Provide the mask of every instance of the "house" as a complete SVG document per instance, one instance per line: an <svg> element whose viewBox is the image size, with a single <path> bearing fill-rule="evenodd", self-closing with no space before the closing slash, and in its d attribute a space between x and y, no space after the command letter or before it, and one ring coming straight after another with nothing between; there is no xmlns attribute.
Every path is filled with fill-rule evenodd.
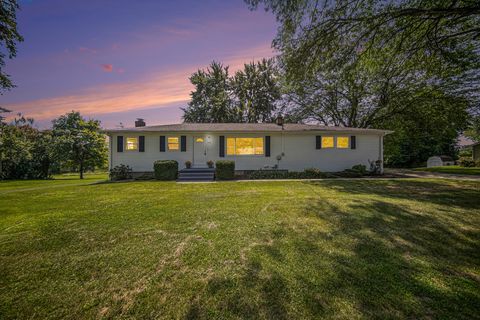
<svg viewBox="0 0 480 320"><path fill-rule="evenodd" d="M472 153L473 159L475 162L480 161L480 142L478 142L471 145L472 149Z"/></svg>
<svg viewBox="0 0 480 320"><path fill-rule="evenodd" d="M455 163L454 159L448 156L431 156L433 157L429 157L427 161L427 167L447 166L450 166L455 164Z"/></svg>
<svg viewBox="0 0 480 320"><path fill-rule="evenodd" d="M246 171L270 168L276 168L302 172L306 168L317 168L325 172L341 171L358 164L369 166L369 161L383 160L383 137L392 131L385 130L352 128L302 124L250 123L188 123L164 125L145 126L143 119L137 119L135 128L124 128L105 130L109 137L109 168L122 164L130 166L135 173L153 172L153 163L157 160L177 160L180 169L185 168L185 161L191 161L194 167L206 167L206 161L233 160L237 171Z"/></svg>

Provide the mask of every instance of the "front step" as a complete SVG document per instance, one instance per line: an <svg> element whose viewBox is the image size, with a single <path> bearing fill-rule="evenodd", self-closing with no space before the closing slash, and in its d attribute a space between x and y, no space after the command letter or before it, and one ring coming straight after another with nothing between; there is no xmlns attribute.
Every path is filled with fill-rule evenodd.
<svg viewBox="0 0 480 320"><path fill-rule="evenodd" d="M213 168L190 168L188 169L183 169L179 171L179 173L177 181L181 182L194 181L214 181L215 175L215 169Z"/></svg>

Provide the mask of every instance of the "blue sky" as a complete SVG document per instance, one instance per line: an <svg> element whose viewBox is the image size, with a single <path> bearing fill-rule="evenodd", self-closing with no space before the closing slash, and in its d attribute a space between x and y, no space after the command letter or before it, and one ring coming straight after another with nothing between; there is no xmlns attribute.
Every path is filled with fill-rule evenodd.
<svg viewBox="0 0 480 320"><path fill-rule="evenodd" d="M20 2L21 9L18 15L19 30L26 40L18 45L18 57L7 61L6 72L10 74L17 87L0 97L1 105L36 119L40 127L48 126L51 120L59 115L75 109L86 116L102 120L103 127L112 127L121 122L128 126L137 117L145 117L149 125L182 121L180 108L186 105L192 87L188 80L188 76L200 68L206 68L212 60L220 61L230 66L232 72L242 67L243 63L275 55L270 45L276 30L276 24L272 15L264 10L250 11L242 0L222 0L130 1L118 0L88 1L32 0Z"/></svg>

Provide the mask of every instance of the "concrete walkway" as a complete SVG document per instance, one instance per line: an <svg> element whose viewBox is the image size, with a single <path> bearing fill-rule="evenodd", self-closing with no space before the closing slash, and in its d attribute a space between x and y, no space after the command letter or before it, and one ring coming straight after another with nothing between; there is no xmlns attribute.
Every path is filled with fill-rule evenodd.
<svg viewBox="0 0 480 320"><path fill-rule="evenodd" d="M432 172L422 171L415 171L407 169L395 169L385 168L385 174L394 176L400 178L435 178L444 179L461 180L476 181L480 181L480 176L476 175L470 175L452 174Z"/></svg>

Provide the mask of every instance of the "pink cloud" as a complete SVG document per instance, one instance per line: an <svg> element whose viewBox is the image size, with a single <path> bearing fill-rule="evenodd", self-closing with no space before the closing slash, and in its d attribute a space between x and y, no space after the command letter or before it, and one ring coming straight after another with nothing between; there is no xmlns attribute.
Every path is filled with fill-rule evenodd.
<svg viewBox="0 0 480 320"><path fill-rule="evenodd" d="M101 66L103 70L103 71L108 72L112 72L113 70L113 65L111 64L102 64Z"/></svg>

